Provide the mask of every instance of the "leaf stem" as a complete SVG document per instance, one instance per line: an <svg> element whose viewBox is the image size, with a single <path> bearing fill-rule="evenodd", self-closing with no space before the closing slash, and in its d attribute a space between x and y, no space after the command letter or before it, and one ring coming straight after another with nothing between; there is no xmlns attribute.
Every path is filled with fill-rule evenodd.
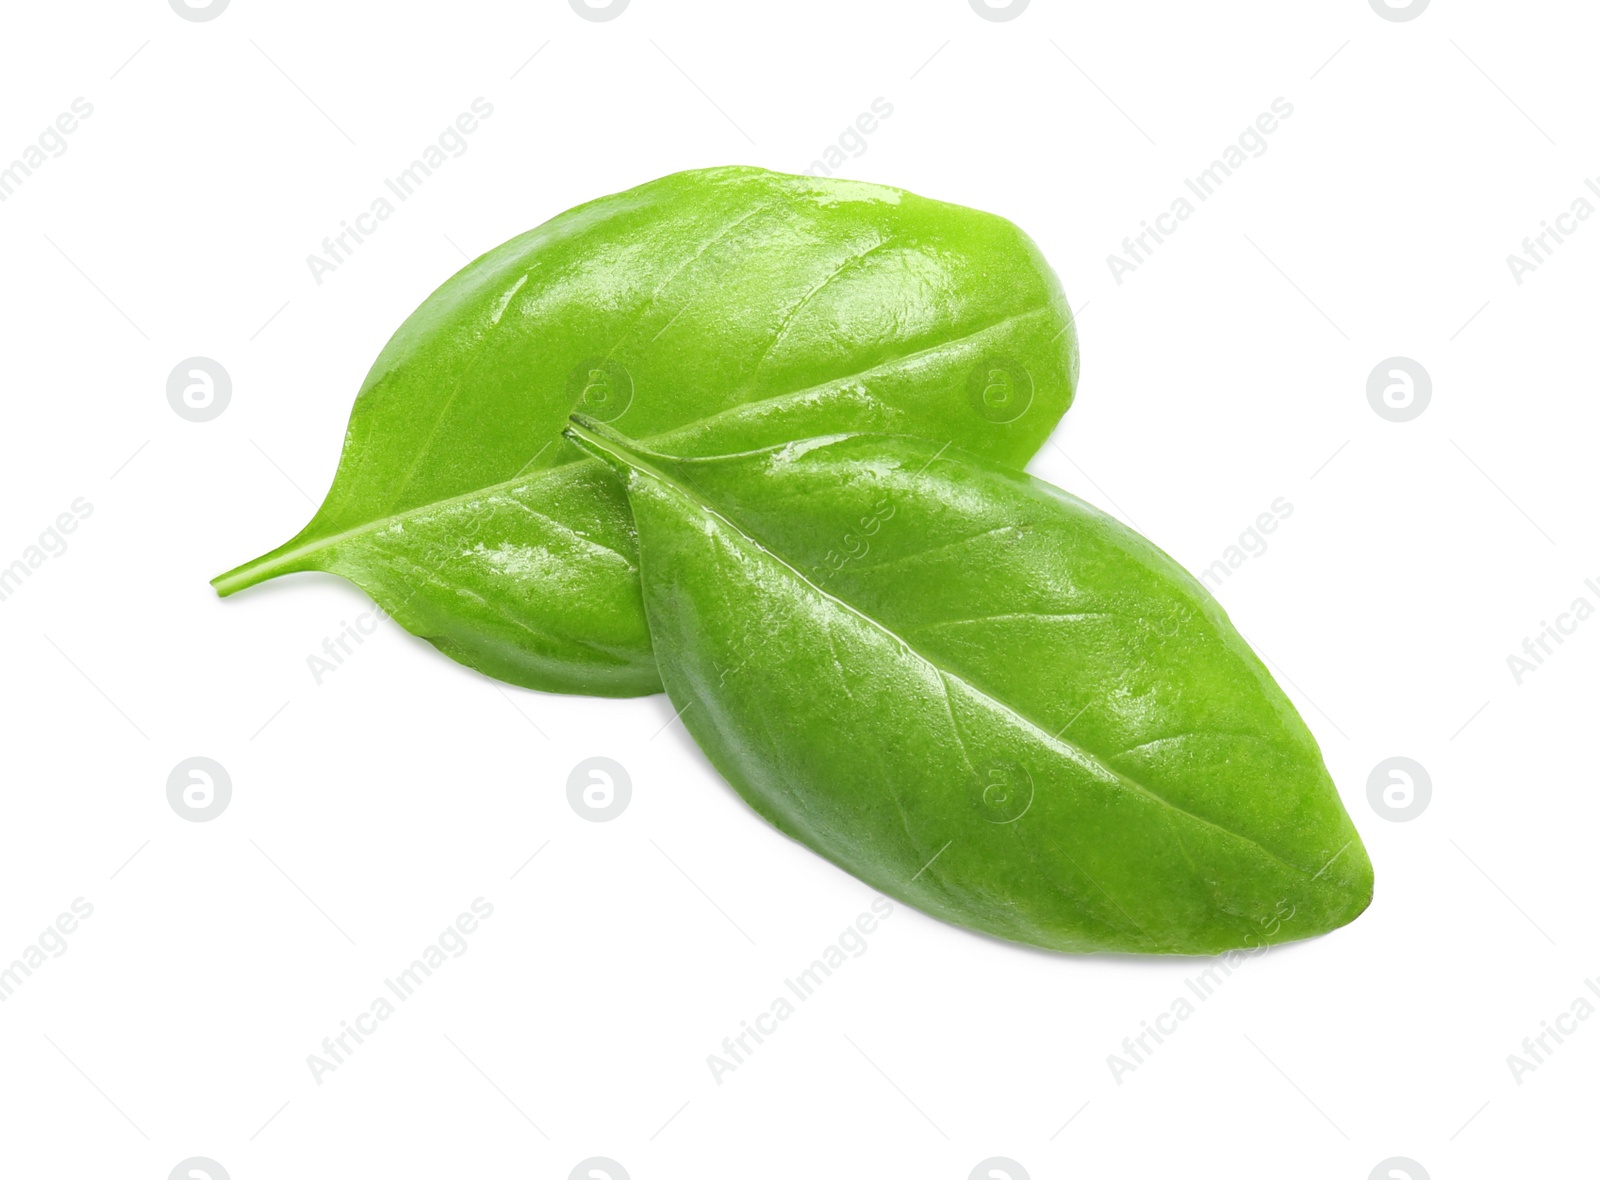
<svg viewBox="0 0 1600 1180"><path fill-rule="evenodd" d="M310 558L321 545L300 543L298 537L279 548L257 557L213 578L210 583L222 598L285 573L298 572L318 568Z"/></svg>

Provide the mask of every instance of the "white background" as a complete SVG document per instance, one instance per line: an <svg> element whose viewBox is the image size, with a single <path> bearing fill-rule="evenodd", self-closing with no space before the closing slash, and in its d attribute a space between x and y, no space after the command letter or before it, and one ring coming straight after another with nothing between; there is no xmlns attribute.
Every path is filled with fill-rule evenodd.
<svg viewBox="0 0 1600 1180"><path fill-rule="evenodd" d="M0 830L0 962L16 957L79 896L95 911L0 1007L0 1175L163 1178L186 1156L217 1160L232 1178L476 1175L564 1178L585 1157L608 1156L634 1177L965 1176L986 1156L1014 1159L1030 1176L1368 1177L1380 1160L1404 1155L1435 1179L1564 1173L1589 1166L1600 1020L1588 1021L1519 1086L1505 1060L1600 976L1594 872L1597 621L1588 621L1519 686L1506 658L1600 578L1594 527L1596 218L1518 285L1504 260L1599 177L1591 5L1438 0L1415 21L1385 21L1365 1L1033 5L1013 21L981 20L965 0L635 1L618 20L583 20L562 0L439 5L238 0L211 22L181 20L164 1L8 5L0 93L0 164L13 158L80 95L94 113L0 208L5 429L0 436L0 566L82 497L94 511L1 608L6 768ZM1349 928L1251 960L1120 1085L1105 1058L1178 996L1200 960L1055 957L972 936L902 908L738 1071L714 1084L705 1061L871 903L869 889L763 826L707 767L660 697L618 703L501 689L388 624L318 686L306 658L371 604L336 579L299 575L221 603L206 580L296 532L331 481L353 392L393 327L466 259L578 202L679 169L738 161L802 171L878 96L895 109L840 172L1007 214L1036 237L1078 308L1084 371L1078 402L1032 470L1121 515L1196 571L1216 559L1279 496L1294 513L1217 594L1305 713L1377 866L1376 902ZM304 261L480 95L495 107L468 147L320 286ZM305 1062L478 896L495 906L468 946L319 1086ZM1105 261L1281 95L1295 112L1211 200L1119 285ZM214 422L185 422L166 403L168 372L195 354L217 359L233 377L232 403ZM628 768L633 802L613 823L586 823L567 803L568 771L597 754ZM234 797L219 819L185 823L166 802L168 771L195 754L227 767ZM1434 394L1420 418L1394 424L1367 404L1367 374L1396 354L1425 366ZM1427 767L1433 800L1413 822L1386 821L1367 801L1368 773L1395 754Z"/></svg>

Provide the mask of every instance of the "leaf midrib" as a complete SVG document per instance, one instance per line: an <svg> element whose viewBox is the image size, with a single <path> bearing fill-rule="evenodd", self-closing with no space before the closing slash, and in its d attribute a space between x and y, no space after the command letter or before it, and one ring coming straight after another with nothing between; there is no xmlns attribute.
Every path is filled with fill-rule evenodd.
<svg viewBox="0 0 1600 1180"><path fill-rule="evenodd" d="M963 675L947 668L889 626L817 584L780 554L727 517L699 493L633 454L624 454L624 461L677 490L761 553L787 570L799 583L891 639L941 677L959 684L1036 734L1042 743L1058 750L1149 799L1198 824L1244 842L1295 873L1309 877L1310 871L1286 860L1250 836L1234 830L1191 811L1142 784L1105 762L1099 755L1071 741L1065 741L1009 703L998 698Z"/></svg>
<svg viewBox="0 0 1600 1180"><path fill-rule="evenodd" d="M480 497L493 495L577 465L597 460L577 457L530 474L519 473L510 479L482 486L457 495L433 500L369 519L339 532L318 537L275 555L269 565L281 567L396 523L417 519L433 512ZM684 433L731 411L741 411L797 397L851 380L876 373L962 343L1030 316L1051 310L1055 304L1048 302L1010 315L924 348L897 355L872 366L837 376L811 386L786 391L739 404L673 428L668 434Z"/></svg>

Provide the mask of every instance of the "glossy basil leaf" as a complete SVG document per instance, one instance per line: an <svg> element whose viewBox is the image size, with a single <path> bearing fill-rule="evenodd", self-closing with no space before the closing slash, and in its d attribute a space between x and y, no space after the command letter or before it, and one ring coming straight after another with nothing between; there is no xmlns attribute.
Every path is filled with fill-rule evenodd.
<svg viewBox="0 0 1600 1180"><path fill-rule="evenodd" d="M1059 283L1027 236L999 217L868 184L722 168L677 174L573 209L471 263L439 289L403 324L376 361L356 400L334 486L310 524L287 544L214 580L224 595L282 573L305 570L333 571L361 585L401 624L467 665L529 688L623 696L660 691L640 600L633 523L615 479L560 437L574 408L686 453L714 453L840 430L884 430L958 441L969 450L1018 467L1041 445L1071 401L1077 373L1077 340Z"/></svg>
<svg viewBox="0 0 1600 1180"><path fill-rule="evenodd" d="M1152 544L1087 504L1043 482L930 441L878 435L838 435L720 457L680 459L645 450L600 425L576 420L571 434L622 472L637 525L645 604L668 696L711 761L763 818L879 890L959 925L1058 950L1205 954L1317 935L1350 921L1369 904L1372 866L1303 720L1206 590Z"/></svg>

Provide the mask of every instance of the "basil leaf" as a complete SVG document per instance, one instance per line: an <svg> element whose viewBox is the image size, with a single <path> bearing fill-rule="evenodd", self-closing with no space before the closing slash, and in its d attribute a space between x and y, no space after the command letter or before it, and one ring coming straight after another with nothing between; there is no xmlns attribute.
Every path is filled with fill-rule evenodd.
<svg viewBox="0 0 1600 1180"><path fill-rule="evenodd" d="M882 891L956 924L1058 950L1205 954L1317 935L1353 920L1370 902L1373 870L1306 725L1204 588L1153 545L1094 508L1040 481L928 441L877 435L841 435L718 457L684 459L649 451L576 416L569 434L623 473L637 526L645 605L668 695L709 759L753 808L781 830Z"/></svg>
<svg viewBox="0 0 1600 1180"><path fill-rule="evenodd" d="M713 453L844 429L886 430L960 440L968 449L1019 467L1041 445L1071 401L1077 373L1076 338L1060 285L1027 236L1001 218L874 185L776 174L751 167L680 173L573 209L471 263L424 302L383 349L357 397L333 489L309 525L287 544L214 580L223 595L286 572L332 571L362 586L401 624L467 665L529 688L623 696L660 691L640 601L632 520L613 477L560 438L569 413L576 408L687 453Z"/></svg>

